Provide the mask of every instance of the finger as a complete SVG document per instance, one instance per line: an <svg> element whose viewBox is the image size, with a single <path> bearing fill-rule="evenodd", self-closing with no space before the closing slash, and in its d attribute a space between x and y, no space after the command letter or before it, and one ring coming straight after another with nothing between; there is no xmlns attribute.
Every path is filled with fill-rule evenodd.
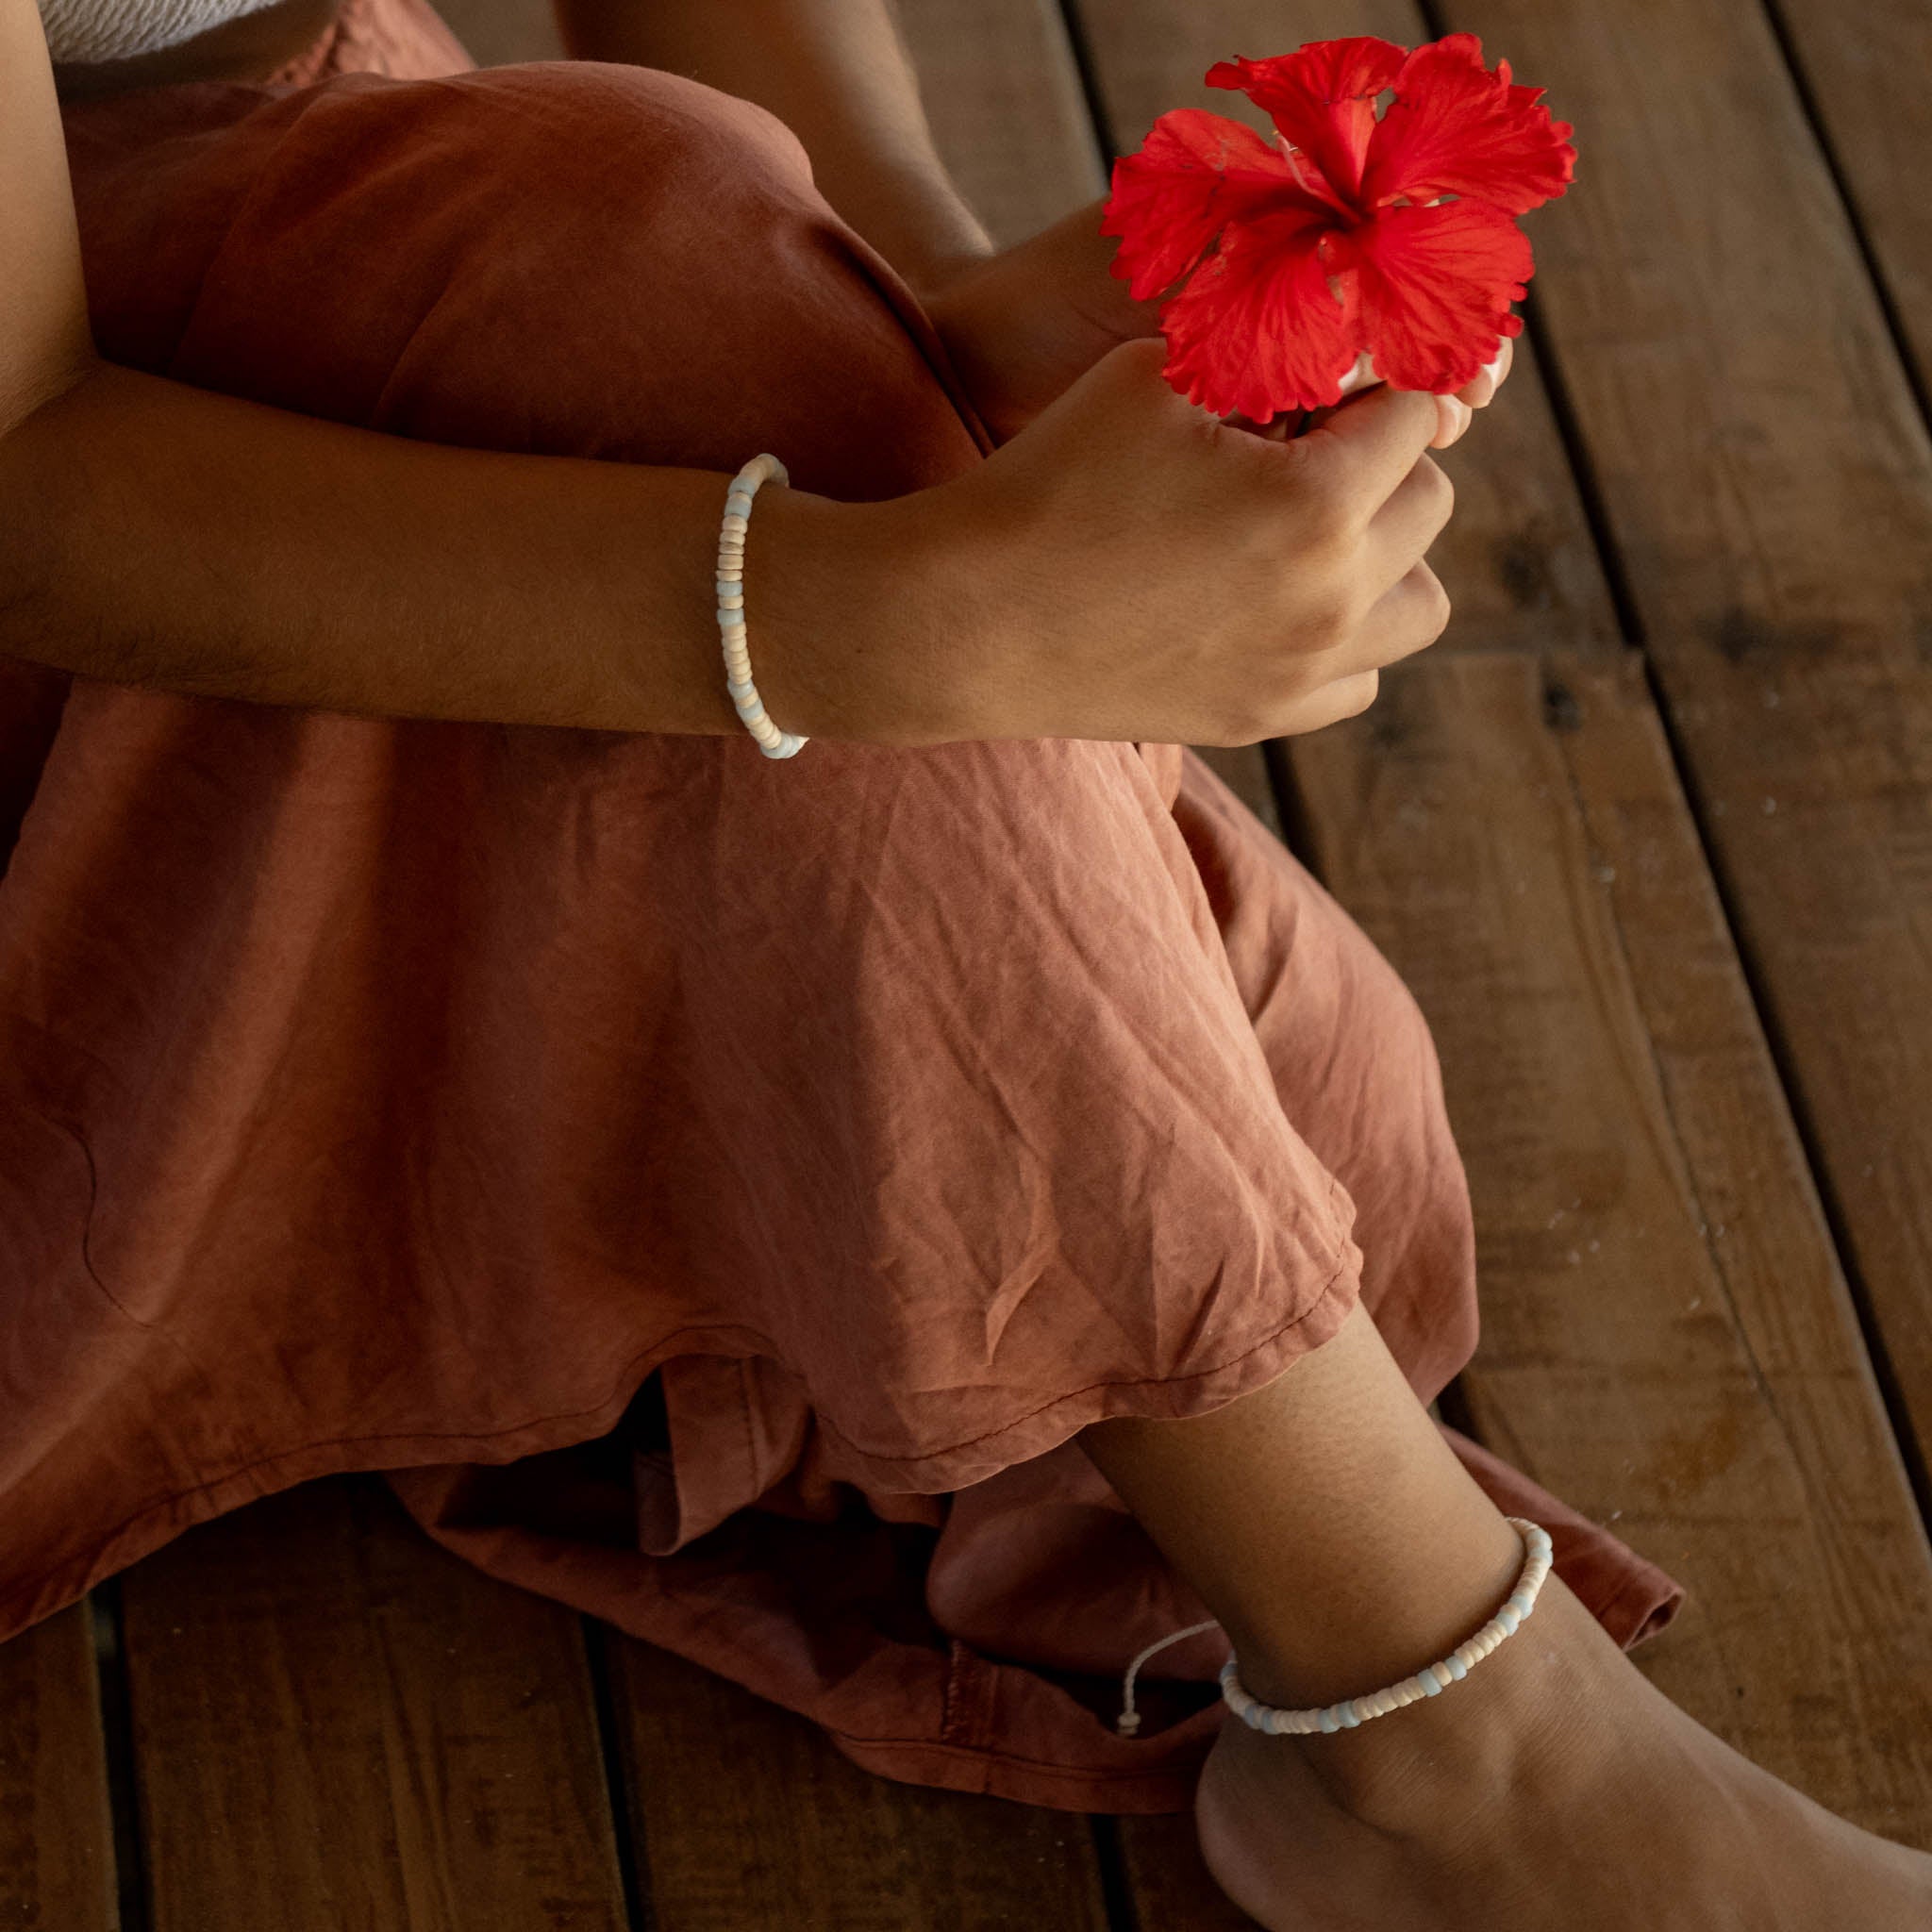
<svg viewBox="0 0 1932 1932"><path fill-rule="evenodd" d="M1404 481L1437 435L1441 419L1435 396L1392 389L1384 384L1343 401L1325 421L1300 439L1308 460L1330 470L1334 485L1357 508L1366 523Z"/></svg>
<svg viewBox="0 0 1932 1932"><path fill-rule="evenodd" d="M1430 646L1441 636L1451 614L1450 602L1439 577L1425 562L1417 562L1375 601L1345 643L1326 654L1319 668L1324 678L1337 679L1382 670Z"/></svg>
<svg viewBox="0 0 1932 1932"><path fill-rule="evenodd" d="M1444 470L1424 454L1373 519L1365 535L1363 570L1367 586L1375 593L1401 581L1426 553L1449 520L1455 504L1455 489Z"/></svg>
<svg viewBox="0 0 1932 1932"><path fill-rule="evenodd" d="M1379 675L1374 669L1345 675L1297 701L1290 716L1279 722L1271 736L1300 736L1359 715L1373 704L1379 691Z"/></svg>
<svg viewBox="0 0 1932 1932"><path fill-rule="evenodd" d="M1430 646L1441 636L1451 614L1450 601L1441 580L1426 562L1419 562L1378 601L1361 625L1356 644L1356 668L1386 668Z"/></svg>
<svg viewBox="0 0 1932 1932"><path fill-rule="evenodd" d="M1497 355L1471 382L1456 392L1457 397L1474 408L1484 408L1491 401L1505 380L1513 362L1513 338L1501 338Z"/></svg>
<svg viewBox="0 0 1932 1932"><path fill-rule="evenodd" d="M1441 449L1449 447L1464 434L1473 421L1473 407L1457 395L1444 395L1436 396L1439 419L1436 433L1430 443L1431 448Z"/></svg>
<svg viewBox="0 0 1932 1932"><path fill-rule="evenodd" d="M1373 356L1369 351L1363 351L1358 356L1355 364L1341 379L1339 387L1343 398L1383 381L1375 370Z"/></svg>

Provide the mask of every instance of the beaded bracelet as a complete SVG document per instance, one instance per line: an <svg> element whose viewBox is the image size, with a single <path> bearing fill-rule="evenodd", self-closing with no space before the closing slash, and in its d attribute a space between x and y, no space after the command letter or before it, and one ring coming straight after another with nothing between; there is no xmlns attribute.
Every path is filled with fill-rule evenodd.
<svg viewBox="0 0 1932 1932"><path fill-rule="evenodd" d="M808 741L806 737L783 731L769 718L753 682L744 613L743 573L744 544L753 497L767 479L789 485L789 474L777 457L764 452L746 463L728 486L720 535L716 569L717 619L720 626L727 688L738 714L767 758L791 758Z"/></svg>
<svg viewBox="0 0 1932 1932"><path fill-rule="evenodd" d="M1508 1600L1491 1621L1443 1659L1381 1690L1322 1708L1287 1709L1259 1703L1241 1686L1232 1654L1219 1673L1224 1700L1251 1727L1272 1735L1324 1734L1349 1728L1442 1691L1490 1654L1529 1616L1552 1567L1553 1550L1548 1532L1530 1521L1509 1517L1524 1544L1525 1560ZM1166 1637L1136 1656L1125 1674L1124 1709L1116 1721L1118 1732L1132 1737L1139 1729L1140 1716L1133 1707L1133 1677L1146 1658L1164 1646L1215 1626L1214 1619Z"/></svg>

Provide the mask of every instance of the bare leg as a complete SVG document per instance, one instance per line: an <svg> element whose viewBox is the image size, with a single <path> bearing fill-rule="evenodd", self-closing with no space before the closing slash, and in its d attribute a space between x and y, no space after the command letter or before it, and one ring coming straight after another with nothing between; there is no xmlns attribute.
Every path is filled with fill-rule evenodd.
<svg viewBox="0 0 1932 1932"><path fill-rule="evenodd" d="M1796 1932L1932 1925L1932 1859L1848 1826L1740 1757L1656 1692L1555 1576L1529 1622L1451 1692L1334 1736L1268 1738L1229 1716L1204 1772L1195 1810L1206 1862L1235 1903L1273 1932L1333 1932L1354 1927L1454 1932L1508 1923L1522 1932L1732 1927ZM1268 1386L1210 1414L1181 1422L1109 1419L1082 1432L1081 1445L1228 1631L1250 1690L1272 1704L1314 1706L1375 1689L1443 1655L1494 1613L1523 1560L1520 1540L1448 1451L1362 1309L1333 1339Z"/></svg>

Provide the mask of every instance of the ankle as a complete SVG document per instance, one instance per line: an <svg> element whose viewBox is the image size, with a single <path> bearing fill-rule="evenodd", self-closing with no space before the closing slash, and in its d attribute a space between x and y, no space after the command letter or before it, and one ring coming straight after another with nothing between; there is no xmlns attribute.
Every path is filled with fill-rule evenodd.
<svg viewBox="0 0 1932 1932"><path fill-rule="evenodd" d="M1294 1750L1331 1803L1362 1823L1406 1836L1430 1838L1519 1798L1547 1804L1574 1790L1579 1799L1623 1740L1616 1674L1630 1669L1590 1613L1553 1576L1531 1620L1449 1691L1349 1730L1309 1738L1258 1738L1260 1744Z"/></svg>

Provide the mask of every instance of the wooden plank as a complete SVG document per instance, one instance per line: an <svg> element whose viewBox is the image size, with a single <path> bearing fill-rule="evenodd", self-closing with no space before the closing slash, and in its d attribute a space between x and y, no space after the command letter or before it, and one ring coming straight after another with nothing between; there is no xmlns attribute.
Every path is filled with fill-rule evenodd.
<svg viewBox="0 0 1932 1932"><path fill-rule="evenodd" d="M1924 91L1932 70L1932 12L1919 0L1777 0L1774 14L1781 20L1877 265L1924 389L1932 390L1932 199L1923 190L1932 169L1932 121L1928 121Z"/></svg>
<svg viewBox="0 0 1932 1932"><path fill-rule="evenodd" d="M281 1932L623 1932L626 1923L579 1619L558 1604L498 1584L428 1541L373 1477L309 1483L194 1529L125 1574L122 1595L153 1932L207 1932L209 1927L274 1926Z"/></svg>
<svg viewBox="0 0 1932 1932"><path fill-rule="evenodd" d="M1440 458L1457 487L1457 516L1430 558L1451 593L1456 614L1439 650L1469 645L1533 648L1550 636L1611 643L1618 634L1588 527L1528 344L1520 339L1510 383L1463 442ZM1265 128L1269 124L1238 92L1205 88L1201 77L1217 58L1287 52L1302 40L1366 31L1408 42L1424 37L1406 0L1339 0L1320 7L1257 0L1088 0L1076 9L1091 54L1108 126L1120 153L1137 148L1158 113L1176 107L1204 107Z"/></svg>
<svg viewBox="0 0 1932 1932"><path fill-rule="evenodd" d="M1049 1924L1068 1932L1107 1932L1092 1836L1078 1815L899 1783L863 1771L838 1752L816 1726L675 1656L625 1638L611 1638L612 1693L638 1840L647 1845L657 1932L976 1932L1024 1924Z"/></svg>
<svg viewBox="0 0 1932 1932"><path fill-rule="evenodd" d="M548 0L433 0L437 11L480 67L564 58L561 39Z"/></svg>
<svg viewBox="0 0 1932 1932"><path fill-rule="evenodd" d="M1784 1053L1841 1228L1921 1448L1932 1441L1932 1028L1925 1024L1932 901L1932 451L1844 216L1762 13L1714 0L1574 0L1559 12L1527 0L1459 0L1454 18L1507 49L1584 129L1588 192L1541 231L1542 305L1740 932Z"/></svg>
<svg viewBox="0 0 1932 1932"><path fill-rule="evenodd" d="M113 1932L118 1924L108 1787L88 1606L83 1600L0 1645L0 1925L11 1932Z"/></svg>
<svg viewBox="0 0 1932 1932"><path fill-rule="evenodd" d="M1056 0L979 0L966 8L955 0L894 0L895 10L921 82L923 101L940 155L964 195L1001 247L1025 239L1107 190L1100 148L1087 114L1078 71Z"/></svg>
<svg viewBox="0 0 1932 1932"><path fill-rule="evenodd" d="M1324 875L1397 964L1433 1022L1478 1213L1485 1341L1463 1385L1481 1439L1669 1566L1691 1587L1691 1605L1647 1659L1653 1676L1699 1719L1833 1808L1888 1835L1932 1844L1932 1564L1815 1196L1638 671L1468 655L1405 668L1367 720L1297 743L1296 765Z"/></svg>

